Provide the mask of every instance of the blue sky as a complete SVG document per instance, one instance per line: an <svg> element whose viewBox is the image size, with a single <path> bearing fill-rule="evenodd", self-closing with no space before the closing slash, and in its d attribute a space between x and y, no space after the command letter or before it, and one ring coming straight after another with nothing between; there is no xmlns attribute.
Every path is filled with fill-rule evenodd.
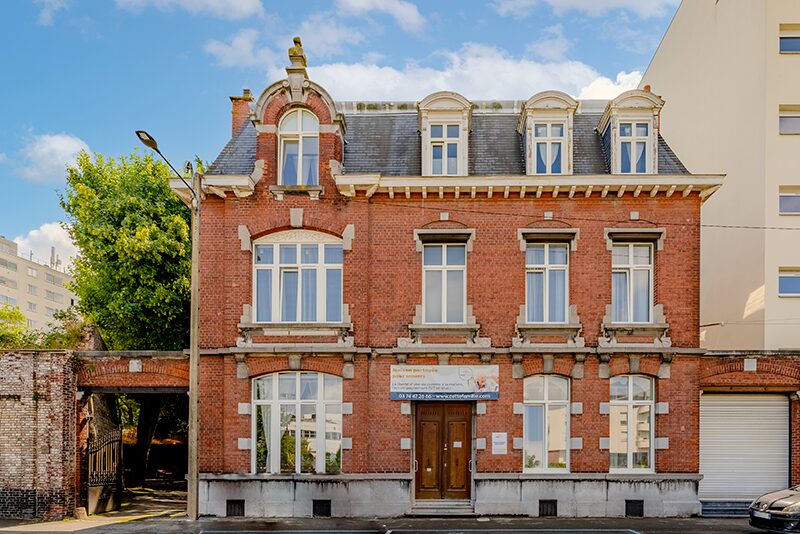
<svg viewBox="0 0 800 534"><path fill-rule="evenodd" d="M465 0L302 0L11 0L0 5L0 68L4 82L0 87L0 180L4 192L0 214L0 234L17 240L21 249L45 258L52 243L66 256L75 253L57 222L65 219L56 192L64 186L64 168L81 148L113 156L128 153L138 146L132 131L144 128L156 137L164 153L178 164L197 155L212 161L230 135L230 103L227 97L247 86L257 95L271 82L282 78L292 35L302 35L311 78L325 86L336 100L420 99L434 90L453 89L472 99L524 99L542 89L560 89L582 98L607 98L637 84L676 8L679 0L497 0L484 2Z"/></svg>

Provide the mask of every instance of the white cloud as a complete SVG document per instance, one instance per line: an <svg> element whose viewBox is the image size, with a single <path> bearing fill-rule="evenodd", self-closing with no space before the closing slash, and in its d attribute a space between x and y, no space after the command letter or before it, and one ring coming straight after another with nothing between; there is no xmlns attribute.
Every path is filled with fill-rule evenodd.
<svg viewBox="0 0 800 534"><path fill-rule="evenodd" d="M357 44L363 42L365 38L364 34L354 27L348 27L337 22L331 14L320 12L312 15L301 23L294 35L302 36L303 46L311 56L324 58L339 54L343 51L343 46ZM279 40L279 44L292 42L291 35Z"/></svg>
<svg viewBox="0 0 800 534"><path fill-rule="evenodd" d="M0 163L1 163L7 160L7 155L4 153L0 153Z"/></svg>
<svg viewBox="0 0 800 534"><path fill-rule="evenodd" d="M264 15L265 11L261 0L116 0L117 7L137 11L149 6L153 6L163 10L183 9L193 14L209 14L216 17L234 20L242 19L247 17Z"/></svg>
<svg viewBox="0 0 800 534"><path fill-rule="evenodd" d="M34 0L35 5L40 6L39 16L37 21L39 25L48 26L54 24L54 17L57 12L64 10L69 7L70 0Z"/></svg>
<svg viewBox="0 0 800 534"><path fill-rule="evenodd" d="M643 18L666 15L670 10L679 4L680 0L495 0L492 5L496 12L502 16L510 16L525 17L535 5L543 1L550 5L559 15L571 10L579 11L592 16L601 15L611 10L618 9L630 11Z"/></svg>
<svg viewBox="0 0 800 534"><path fill-rule="evenodd" d="M638 71L624 72L624 71L617 74L615 82L606 77L599 77L583 88L579 93L579 98L584 99L611 99L625 91L637 88L642 78L642 73Z"/></svg>
<svg viewBox="0 0 800 534"><path fill-rule="evenodd" d="M336 99L343 100L418 100L435 91L444 90L456 91L471 99L525 99L539 91L547 89L559 89L572 94L579 94L584 87L591 86L601 76L595 69L579 61L541 62L526 58L517 58L498 48L479 44L467 43L457 52L446 51L438 52L446 58L441 68L425 67L415 63L408 63L402 68L383 66L365 62L349 63L330 63L309 67L309 76L328 90ZM268 72L268 80L280 79L286 76L281 66L275 65Z"/></svg>
<svg viewBox="0 0 800 534"><path fill-rule="evenodd" d="M78 254L78 250L61 224L56 222L46 223L24 235L17 236L13 241L18 244L19 253L27 258L32 253L35 261L50 263L51 247L55 247L56 253L61 260L61 265L66 267Z"/></svg>
<svg viewBox="0 0 800 534"><path fill-rule="evenodd" d="M75 165L77 154L82 150L89 151L89 147L81 138L68 134L62 133L60 134L46 134L32 136L25 141L21 152L24 160L24 166L19 169L18 173L30 181L42 183L58 183L64 180L66 165Z"/></svg>
<svg viewBox="0 0 800 534"><path fill-rule="evenodd" d="M379 12L387 14L393 18L402 29L409 32L419 32L425 27L425 19L420 13L415 4L404 0L336 0L337 8L346 13L357 15L365 15L371 12Z"/></svg>
<svg viewBox="0 0 800 534"><path fill-rule="evenodd" d="M538 41L529 45L526 50L533 55L547 61L561 61L565 59L569 50L573 44L564 36L562 24L551 26L543 29L544 37Z"/></svg>
<svg viewBox="0 0 800 534"><path fill-rule="evenodd" d="M277 54L268 48L261 46L257 43L259 35L258 31L254 29L244 29L230 37L227 41L211 40L204 45L204 51L215 57L219 65L227 67L259 67L266 68L278 59Z"/></svg>

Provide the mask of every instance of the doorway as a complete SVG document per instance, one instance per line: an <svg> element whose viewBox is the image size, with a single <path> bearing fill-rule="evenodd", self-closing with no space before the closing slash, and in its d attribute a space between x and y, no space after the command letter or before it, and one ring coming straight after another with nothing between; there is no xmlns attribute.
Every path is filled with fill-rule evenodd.
<svg viewBox="0 0 800 534"><path fill-rule="evenodd" d="M456 402L420 402L416 404L415 490L415 499L470 499L471 487L470 473L472 449L472 403Z"/></svg>

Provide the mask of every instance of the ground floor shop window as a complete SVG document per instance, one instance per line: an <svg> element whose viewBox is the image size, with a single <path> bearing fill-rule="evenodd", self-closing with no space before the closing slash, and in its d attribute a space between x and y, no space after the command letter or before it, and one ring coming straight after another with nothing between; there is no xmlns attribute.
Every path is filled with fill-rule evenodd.
<svg viewBox="0 0 800 534"><path fill-rule="evenodd" d="M341 469L342 415L342 379L336 376L312 372L283 372L259 377L253 381L253 471L257 473L339 473Z"/></svg>
<svg viewBox="0 0 800 534"><path fill-rule="evenodd" d="M610 428L609 445L611 470L653 470L652 452L653 442L652 437L654 406L653 379L644 376L624 375L610 378Z"/></svg>
<svg viewBox="0 0 800 534"><path fill-rule="evenodd" d="M524 387L524 449L523 472L556 471L566 472L569 468L568 455L569 427L569 379L554 375L536 375L525 378Z"/></svg>

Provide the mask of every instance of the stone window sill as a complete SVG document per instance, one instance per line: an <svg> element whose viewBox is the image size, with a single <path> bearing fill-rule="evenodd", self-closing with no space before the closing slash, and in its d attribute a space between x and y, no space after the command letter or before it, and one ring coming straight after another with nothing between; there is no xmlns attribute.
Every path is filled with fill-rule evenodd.
<svg viewBox="0 0 800 534"><path fill-rule="evenodd" d="M283 200L285 195L307 195L312 199L316 200L320 198L324 192L323 186L317 185L270 185L268 189L276 200Z"/></svg>
<svg viewBox="0 0 800 534"><path fill-rule="evenodd" d="M467 345L485 344L486 340L479 338L480 325L475 323L440 324L413 323L408 325L411 336L411 338L398 338L398 346L414 346L423 344L423 337L463 337Z"/></svg>
<svg viewBox="0 0 800 534"><path fill-rule="evenodd" d="M582 323L518 323L516 327L519 337L516 341L515 345L524 346L537 345L530 340L534 337L543 336L560 336L565 338L564 344L568 346L580 347L584 346L583 338L579 337L582 327Z"/></svg>
<svg viewBox="0 0 800 534"><path fill-rule="evenodd" d="M347 335L353 331L353 324L348 322L336 323L316 323L298 322L296 323L240 323L238 327L243 346L251 346L253 336L278 337L336 337L339 343L349 344L353 339Z"/></svg>

